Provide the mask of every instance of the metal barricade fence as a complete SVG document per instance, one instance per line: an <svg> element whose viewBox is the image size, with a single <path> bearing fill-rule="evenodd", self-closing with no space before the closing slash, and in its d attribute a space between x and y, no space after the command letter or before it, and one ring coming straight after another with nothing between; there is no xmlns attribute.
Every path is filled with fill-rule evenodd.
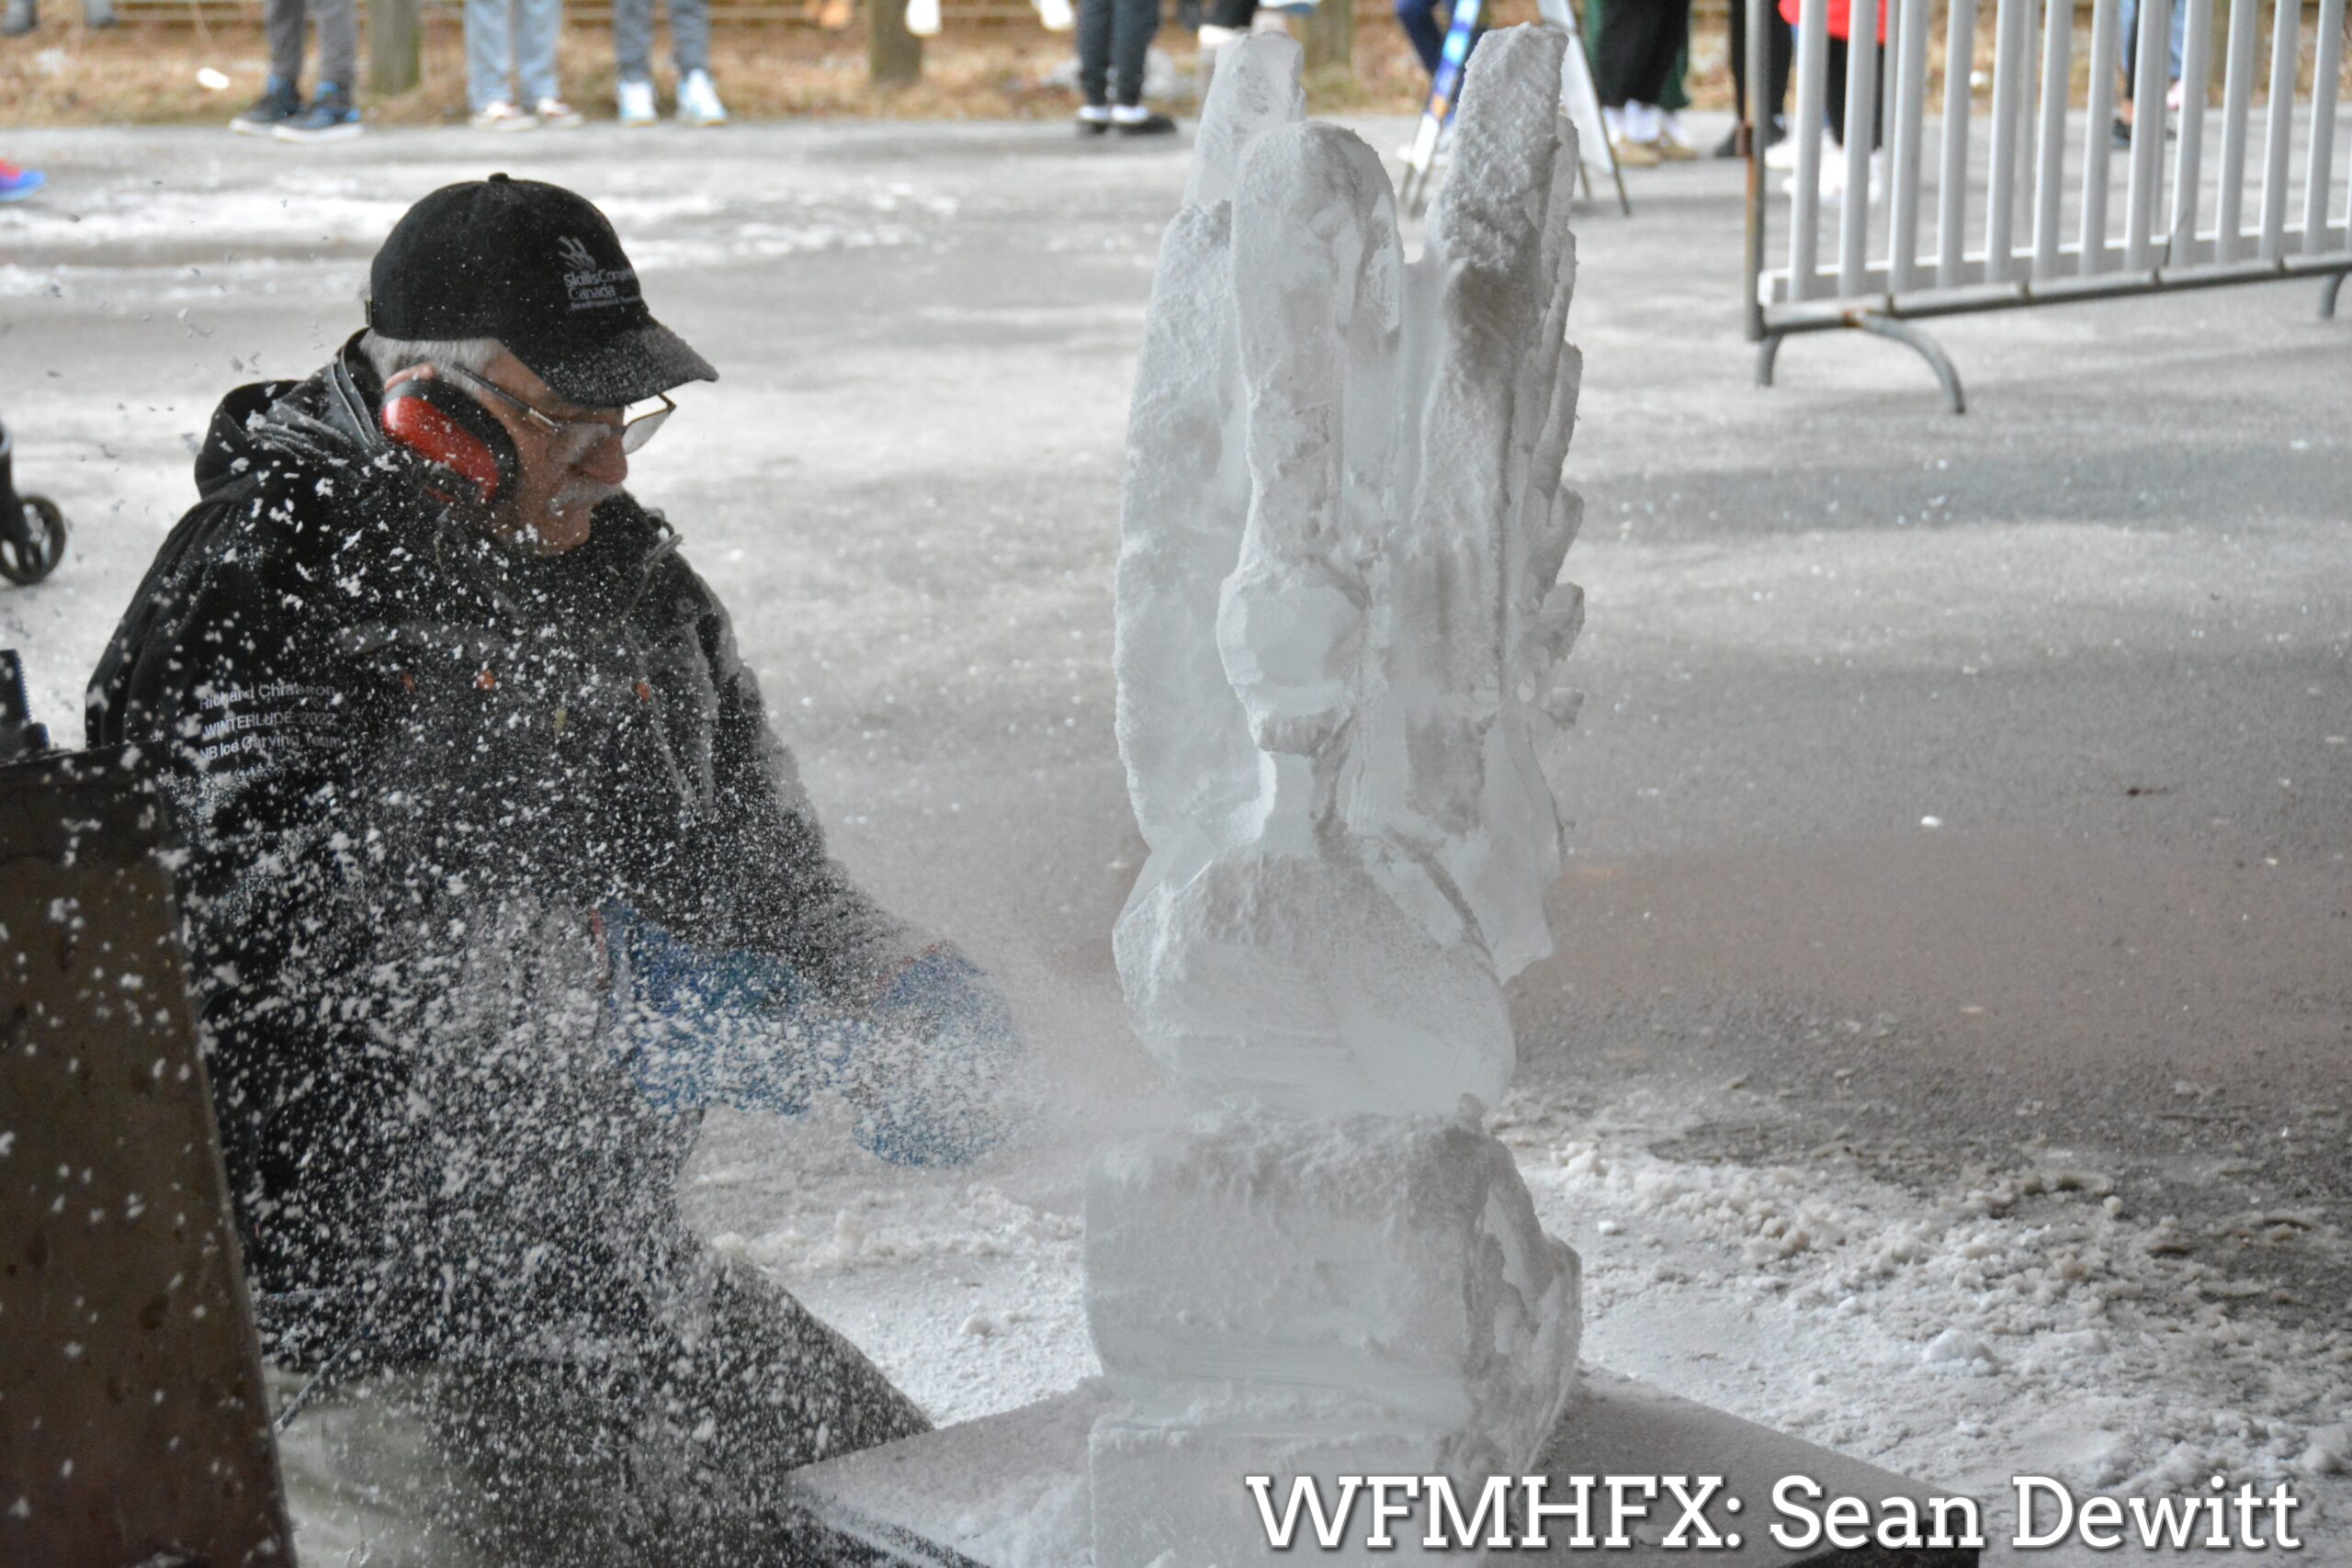
<svg viewBox="0 0 2352 1568"><path fill-rule="evenodd" d="M2173 0L2140 0L2134 78L2138 85L2118 213L2110 153L2124 0L2093 0L2086 100L2077 118L2072 88L2076 9L2071 0L1983 0L1994 10L1988 126L1973 127L1980 0L1948 0L1940 121L1927 115L1930 0L1885 0L1886 155L1873 159L1882 62L1869 0L1852 0L1845 82L1828 83L1829 0L1800 0L1785 265L1768 266L1769 170L1762 138L1748 125L1748 226L1745 269L1747 338L1758 344L1758 381L1769 387L1781 342L1795 333L1862 329L1909 344L1932 365L1954 413L1966 406L1956 368L1917 321L1939 316L2301 276L2322 282L2321 316L2329 317L2352 259L2352 152L2337 148L2337 100L2346 35L2346 0L2318 0L2316 37L2307 34L2301 0L2188 0L2180 73L2185 91L2167 175L2165 97ZM1770 0L1734 0L1747 5L1746 80L1765 84ZM2273 17L2258 160L2251 157L2260 11ZM2216 5L2227 6L2222 102L2209 107ZM1824 115L1832 87L1843 94L1848 134L1841 149L1827 140ZM2297 80L2306 37L2313 43L2312 92L2302 99ZM1835 218L1835 246L1824 254L1826 220ZM2218 129L2218 157L2208 157L2208 136Z"/></svg>

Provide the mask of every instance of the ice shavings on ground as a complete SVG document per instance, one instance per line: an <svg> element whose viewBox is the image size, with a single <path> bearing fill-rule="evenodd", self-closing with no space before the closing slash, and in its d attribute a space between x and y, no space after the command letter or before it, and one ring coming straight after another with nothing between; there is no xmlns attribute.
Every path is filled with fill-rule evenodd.
<svg viewBox="0 0 2352 1568"><path fill-rule="evenodd" d="M1996 1540L2006 1537L2009 1476L2051 1473L2076 1488L2152 1495L2204 1491L2211 1476L2294 1487L2308 1537L2323 1542L2352 1518L2352 1486L2344 1485L2342 1422L2352 1406L2352 1341L2263 1310L2269 1292L2180 1252L2175 1225L2121 1212L2095 1175L2031 1162L1972 1188L1921 1199L1832 1158L1797 1169L1682 1162L1648 1152L1645 1137L1571 1127L1532 1106L1512 1107L1527 1119L1506 1128L1547 1225L1572 1239L1587 1261L1588 1359L1895 1470L1986 1496ZM2317 1224L2283 1226L2273 1243L2349 1256L2342 1231Z"/></svg>

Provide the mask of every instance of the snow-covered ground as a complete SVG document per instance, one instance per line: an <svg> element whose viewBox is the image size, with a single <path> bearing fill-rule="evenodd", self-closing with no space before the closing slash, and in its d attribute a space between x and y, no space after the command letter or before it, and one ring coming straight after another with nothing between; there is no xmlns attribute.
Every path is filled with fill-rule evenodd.
<svg viewBox="0 0 2352 1568"><path fill-rule="evenodd" d="M1589 513L1568 570L1589 592L1559 953L1515 988L1524 1087L1498 1116L1550 1226L1585 1255L1589 1359L1877 1463L1998 1499L2021 1470L2124 1493L2290 1481L2312 1562L2352 1562L2352 929L2351 433L2342 417L2347 327L2313 324L2307 293L2272 288L1953 323L1976 412L1947 419L1919 367L1883 344L1800 341L1781 355L1781 389L1757 395L1736 333L1736 171L1705 164L1637 183L1635 219L1587 213L1575 331L1589 366L1570 470ZM496 166L574 182L608 206L660 312L722 368L637 462L632 488L670 513L726 601L845 858L888 902L956 938L1007 979L1054 1096L1026 1144L968 1173L879 1168L827 1121L716 1120L686 1196L718 1244L772 1266L944 1420L1012 1407L1091 1371L1078 1269L1080 1180L1095 1141L1167 1114L1164 1090L1123 1026L1106 933L1139 862L1111 733L1109 593L1123 413L1158 232L1182 186L1182 149L1080 148L1059 128L844 126L512 139L423 132L302 152L199 132L12 132L8 155L49 167L53 194L0 215L0 415L18 435L17 481L66 505L76 548L51 584L0 594L0 643L27 652L37 715L73 736L81 682L187 493L188 445L229 385L308 370L350 331L372 242L413 196Z"/></svg>

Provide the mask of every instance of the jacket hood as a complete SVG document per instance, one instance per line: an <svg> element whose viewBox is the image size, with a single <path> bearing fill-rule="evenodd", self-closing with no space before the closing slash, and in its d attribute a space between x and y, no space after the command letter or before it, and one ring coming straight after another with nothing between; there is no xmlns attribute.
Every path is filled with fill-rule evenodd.
<svg viewBox="0 0 2352 1568"><path fill-rule="evenodd" d="M331 363L307 380L251 383L232 390L216 409L195 466L199 496L210 500L277 456L308 465L341 468L374 461L393 450L374 417L382 388L355 335Z"/></svg>

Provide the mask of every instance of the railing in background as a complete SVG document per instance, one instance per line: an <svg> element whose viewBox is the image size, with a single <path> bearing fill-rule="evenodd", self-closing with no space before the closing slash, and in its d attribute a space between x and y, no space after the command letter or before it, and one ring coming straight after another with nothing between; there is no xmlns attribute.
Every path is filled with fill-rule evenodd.
<svg viewBox="0 0 2352 1568"><path fill-rule="evenodd" d="M1760 141L1748 127L1747 338L1758 344L1758 381L1770 386L1780 344L1792 333L1851 328L1897 339L1928 359L1955 413L1966 406L1958 374L1937 343L1910 321L1939 316L2301 276L2323 281L2320 315L2329 317L2352 259L2352 154L2338 159L2336 112L2346 33L2346 0L2318 0L2315 36L2296 0L2186 0L2183 111L2162 113L2173 0L2140 0L2135 78L2142 86L2124 161L2121 214L2113 214L2110 134L2118 66L2120 0L2092 0L2086 113L2078 121L2071 107L2075 6L1995 0L1988 130L1973 133L1979 0L1948 0L1945 82L1931 186L1926 109L1929 0L1887 0L1888 107L1885 159L1872 159L1879 64L1870 0L1853 0L1844 94L1848 134L1833 194L1824 189L1829 0L1802 0L1797 34L1795 151L1785 265L1767 267L1768 171ZM2259 161L2249 158L2260 7L2274 17ZM1764 82L1769 0L1735 0L1749 5L1747 80ZM2228 6L2222 107L2208 107L2216 3ZM2312 92L2299 97L2298 76L2305 38L2313 43ZM2164 160L2168 117L2179 122L2168 181ZM1823 255L1825 212L1837 216L1836 249ZM2209 169L2205 138L2218 118L2219 155ZM1923 231L1932 199L1933 242Z"/></svg>

